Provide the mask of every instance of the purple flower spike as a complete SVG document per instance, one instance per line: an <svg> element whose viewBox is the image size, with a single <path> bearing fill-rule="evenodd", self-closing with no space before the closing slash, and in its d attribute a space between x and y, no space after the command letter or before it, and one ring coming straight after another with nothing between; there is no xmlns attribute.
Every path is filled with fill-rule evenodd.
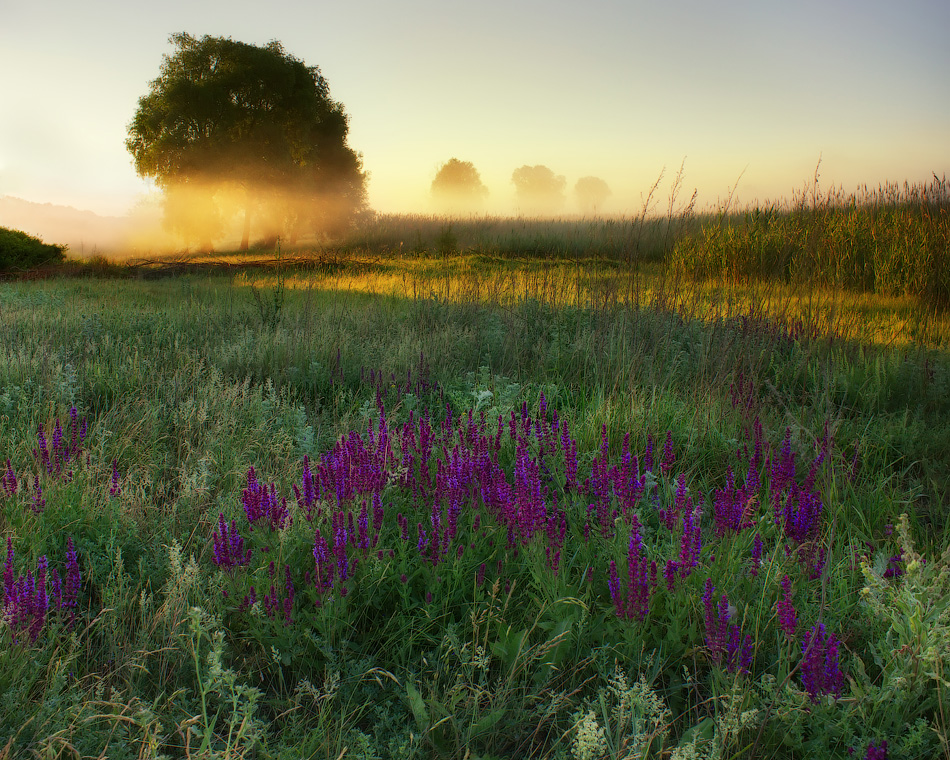
<svg viewBox="0 0 950 760"><path fill-rule="evenodd" d="M771 474L771 484L773 493L780 492L789 486L793 482L795 473L795 455L791 449L791 428L787 428L780 454L772 463Z"/></svg>
<svg viewBox="0 0 950 760"><path fill-rule="evenodd" d="M639 532L639 524L634 514L632 520L627 559L628 568L626 588L622 589L615 561L610 561L610 574L608 585L616 613L620 619L644 621L649 611L649 604L653 588L656 584L656 567L650 563L644 552Z"/></svg>
<svg viewBox="0 0 950 760"><path fill-rule="evenodd" d="M801 666L801 677L803 686L815 703L821 695L830 694L836 698L840 695L844 677L839 666L838 640L834 634L828 634L823 624L819 623L806 633L802 644L803 658Z"/></svg>
<svg viewBox="0 0 950 760"><path fill-rule="evenodd" d="M673 448L672 434L671 431L667 431L663 452L663 458L661 464L661 469L664 474L668 474L675 462L675 456Z"/></svg>
<svg viewBox="0 0 950 760"><path fill-rule="evenodd" d="M730 622L734 609L724 593L717 603L714 598L715 590L711 580L707 578L702 599L705 613L706 642L712 661L725 667L729 672L748 673L751 668L753 649L753 640L749 634L742 638L740 626Z"/></svg>
<svg viewBox="0 0 950 760"><path fill-rule="evenodd" d="M112 472L109 492L112 497L116 497L121 495L122 491L120 483L120 477L116 460L114 458L112 464Z"/></svg>
<svg viewBox="0 0 950 760"><path fill-rule="evenodd" d="M877 745L873 742L870 742L867 748L864 760L887 760L888 756L887 748L888 744L886 740Z"/></svg>
<svg viewBox="0 0 950 760"><path fill-rule="evenodd" d="M783 591L783 597L778 601L776 605L780 629L790 638L794 637L797 624L797 617L795 609L791 599L791 583L787 573L782 579L781 584Z"/></svg>
<svg viewBox="0 0 950 760"><path fill-rule="evenodd" d="M697 508L685 510L683 514L680 557L679 566L682 578L688 577L692 571L698 564L702 547L701 528L700 524L701 516L701 511Z"/></svg>
<svg viewBox="0 0 950 760"><path fill-rule="evenodd" d="M3 574L3 593L0 599L0 617L11 630L13 643L36 643L44 629L51 609L64 609L63 598L59 577L55 569L50 570L45 554L38 560L36 572L28 571L26 576L20 575L14 579L14 555L12 538L8 538L6 559ZM67 626L72 624L74 614L71 610L75 605L75 598L78 588L78 579L71 590L70 609ZM68 573L70 567L75 564L75 554L69 541L71 556L67 562Z"/></svg>
<svg viewBox="0 0 950 760"><path fill-rule="evenodd" d="M33 485L34 492L31 498L31 510L36 514L42 513L46 506L46 502L38 476L34 476Z"/></svg>
<svg viewBox="0 0 950 760"><path fill-rule="evenodd" d="M37 432L37 449L32 450L34 457L40 460L43 467L48 473L52 472L53 466L51 462L50 455L44 429L42 424L39 424Z"/></svg>
<svg viewBox="0 0 950 760"><path fill-rule="evenodd" d="M235 567L250 564L251 550L244 551L244 541L236 527L236 521L232 520L229 526L225 521L223 513L219 513L219 519L217 528L213 533L214 556L213 560L216 565L226 570L230 570Z"/></svg>
<svg viewBox="0 0 950 760"><path fill-rule="evenodd" d="M749 573L755 578L758 574L758 570L761 563L761 559L763 547L763 543L760 534L757 532L754 538L753 545L751 552L751 557L752 565Z"/></svg>
<svg viewBox="0 0 950 760"><path fill-rule="evenodd" d="M9 457L6 461L6 468L0 481L3 490L8 497L12 497L18 492L18 481L12 466Z"/></svg>
<svg viewBox="0 0 950 760"><path fill-rule="evenodd" d="M81 576L77 556L73 544L72 537L67 538L67 554L65 584L62 597L62 607L74 610L77 604L78 595L81 585Z"/></svg>

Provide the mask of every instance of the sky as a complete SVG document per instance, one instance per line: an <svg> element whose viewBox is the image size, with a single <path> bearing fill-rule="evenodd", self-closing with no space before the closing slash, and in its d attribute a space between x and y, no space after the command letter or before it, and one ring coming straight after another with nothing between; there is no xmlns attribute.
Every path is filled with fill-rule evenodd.
<svg viewBox="0 0 950 760"><path fill-rule="evenodd" d="M381 212L431 212L430 185L440 165L452 157L474 163L489 191L487 211L505 213L516 210L512 172L522 165L544 164L565 177L569 190L581 176L601 176L613 190L605 212L635 214L661 171L666 171L657 196L665 207L673 176L684 162L684 196L698 189L700 207L715 207L735 189L743 203L788 197L811 181L820 160L820 186L850 190L887 181L916 182L950 171L950 4L945 0L745 0L644 2L640 0L484 0L324 1L168 0L149 4L110 0L0 1L0 194L116 215L125 214L153 187L136 175L124 143L127 125L171 46L167 37L175 32L228 37L257 45L278 39L289 53L320 70L350 117L349 145L364 156L370 206Z"/></svg>

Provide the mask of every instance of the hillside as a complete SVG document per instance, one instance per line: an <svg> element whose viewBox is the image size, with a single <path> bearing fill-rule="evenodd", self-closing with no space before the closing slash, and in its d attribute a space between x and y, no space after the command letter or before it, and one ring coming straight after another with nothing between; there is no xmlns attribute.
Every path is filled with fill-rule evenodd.
<svg viewBox="0 0 950 760"><path fill-rule="evenodd" d="M70 206L37 203L10 196L1 196L0 201L0 226L10 227L42 238L44 242L69 245L69 255L83 257L98 252L110 251L120 247L129 235L132 222L126 217L101 216L91 211L77 209Z"/></svg>

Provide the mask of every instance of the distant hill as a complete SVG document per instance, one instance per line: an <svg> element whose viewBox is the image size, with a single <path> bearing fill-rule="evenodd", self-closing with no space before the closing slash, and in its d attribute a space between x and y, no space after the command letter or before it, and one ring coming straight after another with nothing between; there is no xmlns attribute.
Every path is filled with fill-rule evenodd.
<svg viewBox="0 0 950 760"><path fill-rule="evenodd" d="M44 242L69 245L68 256L79 257L113 251L124 246L131 232L132 222L128 217L101 216L93 212L60 205L35 203L11 196L0 196L0 226L16 229L41 238Z"/></svg>

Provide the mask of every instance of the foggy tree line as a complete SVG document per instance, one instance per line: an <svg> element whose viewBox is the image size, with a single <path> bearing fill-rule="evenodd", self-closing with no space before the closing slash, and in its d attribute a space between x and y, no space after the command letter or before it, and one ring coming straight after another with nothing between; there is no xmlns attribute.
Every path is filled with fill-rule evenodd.
<svg viewBox="0 0 950 760"><path fill-rule="evenodd" d="M472 162L459 160L453 157L439 168L431 185L431 196L443 210L455 212L476 211L481 208L489 192ZM553 213L562 210L566 203L566 193L567 179L562 175L558 175L545 165L524 165L514 170L511 177L519 209L522 213L533 214ZM583 213L592 214L600 212L604 203L611 194L610 188L603 179L592 175L579 178L573 188L574 201Z"/></svg>
<svg viewBox="0 0 950 760"><path fill-rule="evenodd" d="M330 98L329 86L319 70L288 54L277 40L260 47L225 38L178 33L169 38L175 51L163 57L158 78L151 81L128 127L126 144L138 174L153 179L161 190L165 228L205 251L240 227L242 251L248 249L253 229L256 239L268 242L283 236L293 243L302 235L332 235L341 231L366 209L366 179L361 157L347 143L349 121L342 104ZM542 164L514 169L511 179L521 214L557 214L566 204L567 180ZM439 168L431 186L432 196L445 211L477 211L489 194L473 163L452 158ZM611 193L604 179L589 176L580 178L573 187L574 200L583 213L597 213Z"/></svg>

